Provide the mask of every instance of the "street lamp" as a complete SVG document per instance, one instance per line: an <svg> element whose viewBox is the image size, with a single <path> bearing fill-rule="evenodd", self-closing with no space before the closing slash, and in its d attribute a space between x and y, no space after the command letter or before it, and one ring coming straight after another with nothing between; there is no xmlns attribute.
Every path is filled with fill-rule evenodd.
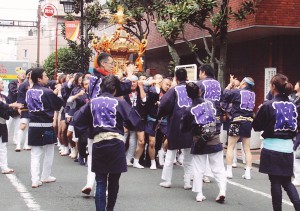
<svg viewBox="0 0 300 211"><path fill-rule="evenodd" d="M80 28L81 46L81 71L79 72L84 72L84 47L83 42L84 44L83 23L83 4L84 4L83 0L80 0L80 14L81 12L80 21ZM75 3L75 1L73 0L60 0L60 4L63 4L64 8L64 12L68 14L73 12L73 7Z"/></svg>
<svg viewBox="0 0 300 211"><path fill-rule="evenodd" d="M73 1L75 0L60 0L60 4L63 4L64 10L64 12L68 14L73 12L73 6L75 2Z"/></svg>

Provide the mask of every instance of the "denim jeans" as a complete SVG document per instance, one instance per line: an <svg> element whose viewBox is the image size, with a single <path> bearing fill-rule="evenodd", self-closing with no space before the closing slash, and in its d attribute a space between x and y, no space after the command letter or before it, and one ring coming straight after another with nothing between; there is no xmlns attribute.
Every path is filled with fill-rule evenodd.
<svg viewBox="0 0 300 211"><path fill-rule="evenodd" d="M119 181L121 173L113 174L108 173L102 174L97 174L96 172L96 193L95 198L96 210L99 211L113 211L116 201L118 193L119 187ZM107 207L106 204L106 196L107 182L108 184L108 190Z"/></svg>
<svg viewBox="0 0 300 211"><path fill-rule="evenodd" d="M276 211L281 211L282 209L282 190L281 186L283 187L290 199L293 204L296 211L300 211L300 201L299 196L297 190L293 184L291 182L291 177L285 176L281 176L269 175L269 179L271 183L271 190L272 200L273 210Z"/></svg>

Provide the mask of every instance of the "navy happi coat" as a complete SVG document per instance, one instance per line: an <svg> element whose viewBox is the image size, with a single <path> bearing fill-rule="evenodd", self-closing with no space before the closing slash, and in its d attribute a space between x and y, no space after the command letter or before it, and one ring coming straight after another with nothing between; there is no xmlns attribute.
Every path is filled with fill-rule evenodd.
<svg viewBox="0 0 300 211"><path fill-rule="evenodd" d="M0 95L0 136L2 140L2 143L4 143L8 142L8 132L6 122L9 118L9 116L12 116L14 114L14 110L10 108L9 107L8 103L7 105L8 99L5 95L1 94Z"/></svg>
<svg viewBox="0 0 300 211"><path fill-rule="evenodd" d="M121 135L124 135L123 123L132 127L136 127L140 122L140 118L138 114L125 100L114 97L108 93L103 93L102 95L93 99L86 105L81 108L74 116L74 127L79 132L84 132L87 128L91 128L91 134L94 136L104 132L110 132L117 133ZM125 152L125 146L123 140L112 138L114 139L103 140L93 144L92 163L92 171L97 174L106 173L119 173L127 171Z"/></svg>
<svg viewBox="0 0 300 211"><path fill-rule="evenodd" d="M215 116L216 110L213 106L210 101L205 101L200 97L198 98L193 100L192 105L186 109L183 115L182 122L181 130L183 131L187 131L191 130L193 135L193 143L191 149L191 154L209 154L218 152L223 150L222 143L221 145L220 142L215 143L217 144L209 145L205 144L201 149L198 149L195 145L198 140L197 141L197 136L198 136L202 134L199 134L200 128L201 128L205 125L210 124L215 122Z"/></svg>
<svg viewBox="0 0 300 211"><path fill-rule="evenodd" d="M232 103L231 114L233 119L234 118L239 116L248 117L253 117L253 111L255 107L255 93L251 90L247 88L242 88L244 89L239 89L225 90L224 92L223 99L224 105L228 105ZM226 108L223 109L226 110Z"/></svg>
<svg viewBox="0 0 300 211"><path fill-rule="evenodd" d="M252 124L254 131L263 131L262 136L264 138L292 139L295 135L298 127L298 123L297 119L298 115L296 106L291 102L289 100L287 96L281 95L277 95L271 100L269 100L264 103L259 110Z"/></svg>
<svg viewBox="0 0 300 211"><path fill-rule="evenodd" d="M176 86L171 88L161 99L159 107L158 112L157 118L160 119L165 116L169 117L168 118L168 128L167 132L168 144L168 149L171 150L189 148L191 148L192 142L192 131L185 132L181 132L180 127L181 119L184 112L186 108L192 104L192 100L187 96L186 87L186 82L181 82Z"/></svg>
<svg viewBox="0 0 300 211"><path fill-rule="evenodd" d="M29 112L29 118L30 120L28 136L28 144L32 146L41 146L55 143L57 140L52 126L48 127L31 127L30 124L33 123L53 123L54 111L59 111L63 104L62 99L55 95L52 90L43 86L39 84L34 84L33 87L28 90L26 94L26 101Z"/></svg>
<svg viewBox="0 0 300 211"><path fill-rule="evenodd" d="M203 80L198 81L197 84L199 86L201 97L206 101L210 101L212 104L215 112L214 115L216 116L217 120L217 133L220 133L221 124L221 118L220 118L223 114L223 112L221 108L220 103L222 99L222 90L219 82L216 80L210 77L208 77Z"/></svg>
<svg viewBox="0 0 300 211"><path fill-rule="evenodd" d="M96 70L94 70L94 75L91 75L89 79L90 81L88 93L89 93L89 98L92 99L101 95L101 86L100 88L103 79L105 76L100 73ZM131 92L131 81L129 80L124 80L126 81L121 81L120 88L120 90L117 90L117 92L115 96L121 96L132 93Z"/></svg>

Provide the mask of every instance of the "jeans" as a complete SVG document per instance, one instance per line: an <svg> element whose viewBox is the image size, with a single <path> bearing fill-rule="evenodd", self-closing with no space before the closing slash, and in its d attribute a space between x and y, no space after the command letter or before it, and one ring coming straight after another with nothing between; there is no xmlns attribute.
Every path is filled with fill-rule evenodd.
<svg viewBox="0 0 300 211"><path fill-rule="evenodd" d="M300 211L300 201L298 193L295 187L291 182L291 177L287 176L281 176L269 175L269 179L271 183L271 190L272 200L273 210L276 211L281 211L282 209L282 192L281 185L287 193L290 199L293 204L296 211Z"/></svg>
<svg viewBox="0 0 300 211"><path fill-rule="evenodd" d="M119 187L119 181L121 174L122 173L113 174L107 173L101 174L97 174L96 172L96 193L95 198L96 210L99 211L113 211L116 201L118 193ZM106 197L107 181L108 183L108 192L107 207L106 204Z"/></svg>

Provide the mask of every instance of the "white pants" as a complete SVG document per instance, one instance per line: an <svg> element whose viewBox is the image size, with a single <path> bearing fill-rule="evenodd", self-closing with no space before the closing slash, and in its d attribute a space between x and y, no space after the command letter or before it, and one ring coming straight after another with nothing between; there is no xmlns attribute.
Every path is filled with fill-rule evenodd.
<svg viewBox="0 0 300 211"><path fill-rule="evenodd" d="M136 131L129 131L129 146L126 154L126 158L129 160L132 160L130 159L134 158L135 151L137 146L137 136Z"/></svg>
<svg viewBox="0 0 300 211"><path fill-rule="evenodd" d="M88 137L88 152L89 154L87 160L88 166L87 171L88 169L87 178L87 182L86 186L89 187L93 188L95 180L95 173L91 171L92 159L92 151L93 143L93 139L89 139Z"/></svg>
<svg viewBox="0 0 300 211"><path fill-rule="evenodd" d="M207 158L208 158L211 169L214 176L218 184L220 192L221 192L225 195L226 189L227 180L226 177L225 170L223 158L223 151L218 152L210 154L198 155L193 155L193 166L194 174L193 187L192 191L195 192L202 193L203 180L203 176L205 171L207 162Z"/></svg>
<svg viewBox="0 0 300 211"><path fill-rule="evenodd" d="M51 172L52 165L54 156L54 144L48 144L50 145L38 146L32 146L31 151L31 169L32 183L35 183L41 180L46 179L50 176ZM42 173L40 178L40 161L43 153L44 153L43 168Z"/></svg>
<svg viewBox="0 0 300 211"><path fill-rule="evenodd" d="M213 176L213 175L210 165L208 157L207 156L206 166L204 176L214 177Z"/></svg>
<svg viewBox="0 0 300 211"><path fill-rule="evenodd" d="M7 154L7 150L6 143L2 143L2 139L0 136L0 167L2 171L4 171L8 169Z"/></svg>
<svg viewBox="0 0 300 211"><path fill-rule="evenodd" d="M18 132L16 141L17 147L15 147L21 149L21 145L23 141L24 143L24 144L23 148L27 148L28 146L28 132L29 122L29 118L21 118L20 120L20 124L22 123L26 124L26 128L24 130L18 129Z"/></svg>
<svg viewBox="0 0 300 211"><path fill-rule="evenodd" d="M295 159L295 152L294 154L294 181L297 181L295 182L300 183L300 159Z"/></svg>
<svg viewBox="0 0 300 211"><path fill-rule="evenodd" d="M173 162L175 158L177 151L178 150L170 150L168 149L166 154L164 168L163 166L162 179L170 182L171 182L172 178L173 168ZM192 173L192 156L190 153L191 148L185 148L187 149L182 149L182 150L184 157L183 161L184 173L185 179L189 179L191 177Z"/></svg>
<svg viewBox="0 0 300 211"><path fill-rule="evenodd" d="M17 140L18 132L20 124L20 118L19 116L17 117L10 117L8 121L7 120L8 134L8 140L13 140L13 143L17 144Z"/></svg>

